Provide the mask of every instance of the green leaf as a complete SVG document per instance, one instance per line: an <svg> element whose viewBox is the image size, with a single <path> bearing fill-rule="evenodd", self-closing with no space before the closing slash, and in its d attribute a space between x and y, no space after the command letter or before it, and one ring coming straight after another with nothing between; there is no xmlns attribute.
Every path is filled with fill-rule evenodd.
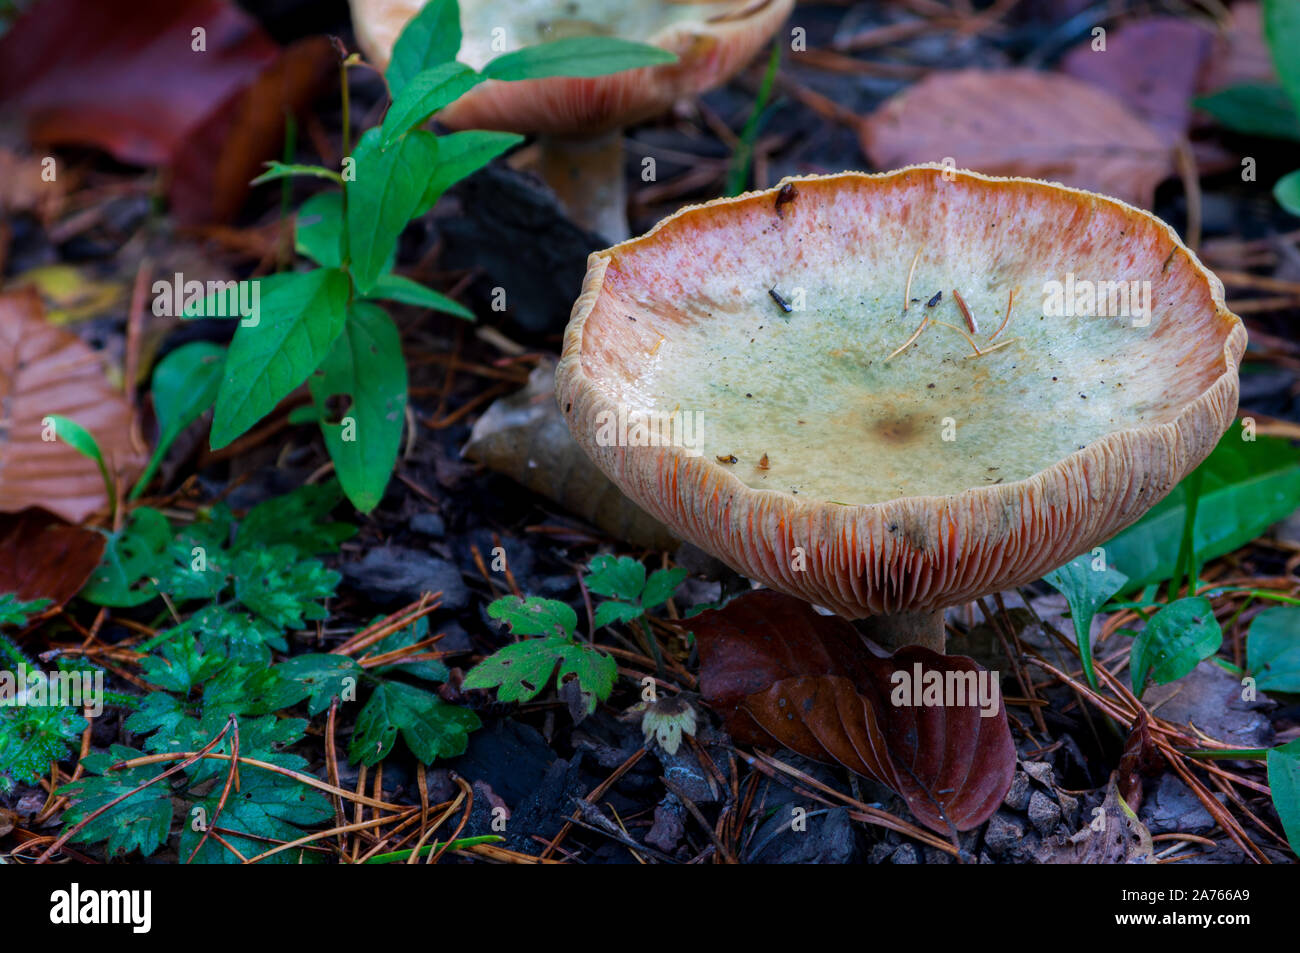
<svg viewBox="0 0 1300 953"><path fill-rule="evenodd" d="M429 179L417 211L417 217L429 211L448 188L475 172L509 149L524 141L524 137L513 133L490 131L470 130L438 136L438 160Z"/></svg>
<svg viewBox="0 0 1300 953"><path fill-rule="evenodd" d="M86 728L87 722L74 707L58 705L18 705L11 702L0 708L0 778L11 777L22 783L33 784L49 774L51 763L69 757L73 750L72 744ZM16 679L16 673L5 672L6 677ZM0 782L0 791L9 785Z"/></svg>
<svg viewBox="0 0 1300 953"><path fill-rule="evenodd" d="M1069 605L1084 672L1090 685L1096 690L1098 685L1091 647L1091 623L1096 612L1111 598L1123 589L1128 577L1110 566L1100 571L1092 569L1093 557L1089 554L1084 554L1044 576L1044 580L1066 596Z"/></svg>
<svg viewBox="0 0 1300 953"><path fill-rule="evenodd" d="M367 296L368 299L383 299L451 314L469 321L475 320L475 314L467 308L451 299L410 279L389 273L380 276Z"/></svg>
<svg viewBox="0 0 1300 953"><path fill-rule="evenodd" d="M425 857L433 853L454 851L484 844L492 844L504 842L504 838L498 835L483 835L472 837L460 838L447 842L433 842L418 849L418 857ZM397 863L404 862L417 850L410 848L375 855L362 862L369 865Z"/></svg>
<svg viewBox="0 0 1300 953"><path fill-rule="evenodd" d="M130 499L137 499L147 486L174 440L214 403L220 384L224 366L225 348L207 341L193 341L172 351L155 368L152 380L153 401L159 430L157 444L146 468L132 490Z"/></svg>
<svg viewBox="0 0 1300 953"><path fill-rule="evenodd" d="M265 665L271 662L272 650L287 651L288 645L282 628L262 617L241 611L231 606L211 604L201 608L187 619L183 627L194 634L204 652L239 663Z"/></svg>
<svg viewBox="0 0 1300 953"><path fill-rule="evenodd" d="M1187 597L1168 604L1155 614L1134 640L1131 651L1132 682L1134 693L1140 697L1149 676L1158 684L1167 684L1190 673L1198 663L1216 653L1222 644L1222 633L1210 600L1204 597Z"/></svg>
<svg viewBox="0 0 1300 953"><path fill-rule="evenodd" d="M381 500L398 456L404 423L407 398L407 373L401 347L400 333L386 312L375 305L359 302L349 308L347 321L329 354L309 380L309 387L320 418L320 427L341 486L353 505L364 514L370 512ZM345 404L333 411L331 401L342 398Z"/></svg>
<svg viewBox="0 0 1300 953"><path fill-rule="evenodd" d="M200 319L224 318L243 320L250 318L251 305L283 285L292 285L298 276L294 273L288 272L244 281L208 282L210 288L214 283L220 286L214 293L187 301L180 316L184 319Z"/></svg>
<svg viewBox="0 0 1300 953"><path fill-rule="evenodd" d="M326 191L312 196L301 205L295 220L295 251L327 268L339 267L342 263L343 197L342 192Z"/></svg>
<svg viewBox="0 0 1300 953"><path fill-rule="evenodd" d="M661 48L612 37L569 37L506 53L489 62L482 71L484 78L508 81L526 80L551 77L595 77L627 70L676 62L678 56Z"/></svg>
<svg viewBox="0 0 1300 953"><path fill-rule="evenodd" d="M607 601L602 603L596 608L593 619L593 624L596 629L618 622L629 622L641 617L644 613L642 606L616 601Z"/></svg>
<svg viewBox="0 0 1300 953"><path fill-rule="evenodd" d="M405 89L407 84L423 71L456 58L462 41L458 3L454 0L430 0L405 26L395 42L390 62L385 74L392 97L397 98Z"/></svg>
<svg viewBox="0 0 1300 953"><path fill-rule="evenodd" d="M1247 666L1250 673L1256 677L1259 689L1300 694L1300 608L1284 607L1266 608L1251 621L1247 641Z"/></svg>
<svg viewBox="0 0 1300 953"><path fill-rule="evenodd" d="M332 596L341 576L315 559L297 559L298 553L292 546L283 545L267 549L244 551L236 556L232 569L235 579L235 597L243 605L275 626L294 629L301 628L306 620L319 620L327 617L327 611L318 601Z"/></svg>
<svg viewBox="0 0 1300 953"><path fill-rule="evenodd" d="M1273 192L1276 201L1291 215L1300 216L1300 170L1296 170L1284 176L1275 184Z"/></svg>
<svg viewBox="0 0 1300 953"><path fill-rule="evenodd" d="M681 567L672 569L660 569L650 574L641 596L641 602L644 608L649 609L661 605L671 598L676 589L687 576L689 572Z"/></svg>
<svg viewBox="0 0 1300 953"><path fill-rule="evenodd" d="M581 703L587 715L594 712L598 702L608 698L617 680L617 664L613 657L604 654L590 646L575 643L571 643L560 649L560 666L557 676L557 684L562 685L572 677L577 681Z"/></svg>
<svg viewBox="0 0 1300 953"><path fill-rule="evenodd" d="M375 655L386 654L426 640L429 636L428 617L421 617L411 624L406 626L375 644L368 654ZM400 661L374 669L376 674L401 672L425 680L435 682L445 682L449 676L448 668L439 659L427 659L414 662ZM421 654L438 649L436 645L421 650Z"/></svg>
<svg viewBox="0 0 1300 953"><path fill-rule="evenodd" d="M11 626L20 628L26 625L29 617L42 611L52 604L52 599L44 598L26 602L18 600L17 595L10 593L0 594L0 627L6 627Z"/></svg>
<svg viewBox="0 0 1300 953"><path fill-rule="evenodd" d="M588 589L597 594L629 601L638 601L646 585L646 570L644 565L637 560L630 557L615 557L611 555L599 555L592 560L585 581Z"/></svg>
<svg viewBox="0 0 1300 953"><path fill-rule="evenodd" d="M256 324L240 323L230 346L218 399L209 443L214 450L225 446L253 426L308 377L324 359L344 325L349 289L348 276L336 269L321 269L293 275L294 281L279 285L260 299L260 317Z"/></svg>
<svg viewBox="0 0 1300 953"><path fill-rule="evenodd" d="M387 112L380 129L380 145L386 149L392 147L402 135L427 120L433 113L451 103L483 81L482 77L469 67L457 62L447 62L424 70L411 79L394 101Z"/></svg>
<svg viewBox="0 0 1300 953"><path fill-rule="evenodd" d="M258 768L244 767L240 772L239 791L232 790L218 816L218 807L223 785L218 783L207 795L192 802L186 814L187 823L181 826L179 856L186 860L202 840L206 824L195 823L201 817L221 828L223 839L247 859L274 847L276 842L286 842L302 838L306 828L334 819L333 807L322 793L293 779ZM243 862L216 839L208 837L192 862L203 864L238 864ZM281 851L261 863L290 864L316 860L312 852L300 850Z"/></svg>
<svg viewBox="0 0 1300 953"><path fill-rule="evenodd" d="M356 697L356 689L364 673L360 665L348 656L333 654L308 654L296 656L273 667L281 680L268 698L268 704L275 709L287 708L309 698L308 711L313 717L328 709L335 698Z"/></svg>
<svg viewBox="0 0 1300 953"><path fill-rule="evenodd" d="M1300 506L1300 453L1284 440L1266 437L1244 442L1235 426L1225 435L1201 467L1203 474L1193 548L1202 564L1239 548ZM1137 522L1104 545L1108 562L1129 577L1124 592L1135 591L1173 576L1182 536L1187 499L1186 487L1181 484Z"/></svg>
<svg viewBox="0 0 1300 953"><path fill-rule="evenodd" d="M298 176L316 177L326 179L342 184L342 178L340 174L324 167L314 165L298 164L288 164L277 161L269 161L264 164L268 167L266 171L250 181L250 185L254 186L275 180Z"/></svg>
<svg viewBox="0 0 1300 953"><path fill-rule="evenodd" d="M521 598L516 596L508 596L496 600L488 606L488 615L494 619L505 621L516 635L556 635L571 638L577 627L577 615L570 606L560 601L536 597Z"/></svg>
<svg viewBox="0 0 1300 953"><path fill-rule="evenodd" d="M74 421L64 416L52 414L44 417L43 424L53 424L56 437L66 443L78 452L96 463L104 483L106 495L111 502L114 498L113 482L97 442L90 433Z"/></svg>
<svg viewBox="0 0 1300 953"><path fill-rule="evenodd" d="M304 557L339 552L339 544L356 534L356 527L347 523L328 520L329 515L344 497L337 480L331 479L319 484L305 484L287 494L264 501L249 510L239 525L232 548L236 552L285 544L293 545Z"/></svg>
<svg viewBox="0 0 1300 953"><path fill-rule="evenodd" d="M1274 804L1282 823L1283 829L1293 850L1300 853L1300 738L1286 744L1269 750L1266 758L1268 783L1271 790Z"/></svg>
<svg viewBox="0 0 1300 953"><path fill-rule="evenodd" d="M109 857L138 850L147 858L166 842L173 815L172 788L164 781L151 784L103 812L70 839L74 842L91 843L103 841ZM142 753L136 749L114 744L108 752L94 752L81 761L87 776L60 788L57 793L69 797L71 804L62 817L63 827L71 829L94 813L153 778L159 773L154 767L147 766L111 771L111 765L139 757Z"/></svg>
<svg viewBox="0 0 1300 953"><path fill-rule="evenodd" d="M119 608L140 605L156 597L157 590L153 580L172 565L169 550L172 539L171 529L164 515L153 508L141 507L135 510L126 526L109 536L101 562L80 594L82 598L97 605Z"/></svg>
<svg viewBox="0 0 1300 953"><path fill-rule="evenodd" d="M472 711L446 703L431 693L399 682L387 681L378 686L358 716L349 751L351 763L376 764L390 752L399 732L411 752L424 764L430 764L439 758L463 754L467 745L469 732L477 729L481 723Z"/></svg>
<svg viewBox="0 0 1300 953"><path fill-rule="evenodd" d="M1274 66L1295 110L1300 111L1300 6L1293 0L1262 0L1261 9L1264 34L1269 46Z"/></svg>
<svg viewBox="0 0 1300 953"><path fill-rule="evenodd" d="M380 147L380 130L371 128L362 137L354 154L356 179L346 183L347 196L346 225L352 260L352 273L360 293L368 293L383 272L402 231L417 212L437 159L437 136L422 130L414 130L386 150Z"/></svg>
<svg viewBox="0 0 1300 953"><path fill-rule="evenodd" d="M1280 86L1257 84L1241 84L1194 99L1194 105L1212 116L1221 126L1242 134L1282 139L1300 140L1300 120L1295 109Z"/></svg>
<svg viewBox="0 0 1300 953"><path fill-rule="evenodd" d="M526 702L537 696L548 684L564 647L575 643L553 635L506 645L474 667L464 678L461 688L486 690L496 688L498 700L503 703Z"/></svg>

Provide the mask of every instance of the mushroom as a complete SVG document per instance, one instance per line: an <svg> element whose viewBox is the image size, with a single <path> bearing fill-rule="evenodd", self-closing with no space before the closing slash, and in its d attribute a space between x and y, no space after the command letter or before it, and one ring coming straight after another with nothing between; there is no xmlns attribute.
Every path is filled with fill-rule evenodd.
<svg viewBox="0 0 1300 953"><path fill-rule="evenodd" d="M1163 222L1118 200L1038 180L992 177L930 164L877 175L853 173L787 179L777 188L683 209L640 237L593 254L567 330L556 380L558 401L576 440L621 490L682 537L764 584L856 620L883 645L917 644L944 651L943 608L1036 579L1135 521L1204 459L1234 419L1246 329L1224 305L1222 285ZM1121 295L1099 282L1123 282L1133 315L1118 314ZM1104 307L1086 315L1088 286ZM645 425L609 427L611 417Z"/></svg>
<svg viewBox="0 0 1300 953"><path fill-rule="evenodd" d="M653 44L678 55L678 62L591 78L554 78L508 83L488 81L440 112L439 121L454 129L480 128L538 135L541 146L540 172L577 222L615 242L628 237L621 128L665 111L677 100L712 89L730 79L768 41L790 13L795 0L724 0L720 2L685 2L670 0L537 0L527 3L504 3L499 0L461 0L463 42L457 59L478 70L502 53L543 42L575 36L613 36ZM401 29L424 6L424 0L350 0L358 43L372 64L384 68Z"/></svg>

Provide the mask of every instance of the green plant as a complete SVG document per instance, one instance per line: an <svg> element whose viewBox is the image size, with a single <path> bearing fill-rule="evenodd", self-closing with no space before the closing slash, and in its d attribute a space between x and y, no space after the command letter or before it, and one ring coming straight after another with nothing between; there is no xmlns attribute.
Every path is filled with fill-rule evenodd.
<svg viewBox="0 0 1300 953"><path fill-rule="evenodd" d="M1224 126L1245 134L1300 141L1300 6L1292 0L1262 0L1261 9L1265 35L1272 60L1280 81L1280 85L1242 84L1196 99L1194 104L1212 115ZM1274 186L1274 195L1279 204L1292 214L1300 216L1300 168L1282 177Z"/></svg>
<svg viewBox="0 0 1300 953"><path fill-rule="evenodd" d="M257 280L257 295L242 289L240 300L258 301L256 316L241 321L233 337L217 391L210 443L214 450L226 446L253 426L303 382L309 383L315 414L345 494L360 511L369 512L380 501L397 457L407 401L407 382L398 329L379 301L406 303L474 320L472 312L438 292L392 272L398 240L408 222L428 212L447 188L522 140L518 135L470 130L441 136L417 127L481 82L593 76L673 61L676 57L660 49L613 38L581 37L558 40L504 54L477 71L454 60L462 42L456 0L432 0L410 21L397 41L385 75L392 101L380 125L364 132L339 171L316 166L273 162L255 184L301 175L323 179L340 187L308 199L298 215L294 249L316 267ZM189 304L186 316L225 313L206 300ZM346 71L356 57L344 62L344 151L348 151Z"/></svg>

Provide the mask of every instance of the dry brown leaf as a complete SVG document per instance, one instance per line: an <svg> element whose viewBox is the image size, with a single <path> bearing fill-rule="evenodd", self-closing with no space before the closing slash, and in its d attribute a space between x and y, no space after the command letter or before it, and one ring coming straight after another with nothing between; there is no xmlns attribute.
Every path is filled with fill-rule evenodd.
<svg viewBox="0 0 1300 953"><path fill-rule="evenodd" d="M463 455L509 477L570 510L611 535L636 545L656 549L674 549L679 543L664 526L631 501L597 468L573 439L554 397L554 361L547 361L534 370L524 389L495 401L475 424Z"/></svg>
<svg viewBox="0 0 1300 953"><path fill-rule="evenodd" d="M95 463L60 440L45 441L43 418L55 414L70 418L94 435L109 468L121 482L133 479L143 468L142 442L134 431L130 406L105 378L103 358L71 334L44 322L39 296L31 289L0 294L0 512L17 512L34 505L76 523L108 504L103 482Z"/></svg>
<svg viewBox="0 0 1300 953"><path fill-rule="evenodd" d="M874 164L883 169L924 162L941 162L950 157L956 166L991 174L1023 176L1045 179L1110 195L1149 209L1157 185L1172 172L1171 152L1152 128L1108 93L1074 78L1031 70L1014 69L999 71L970 70L936 73L891 98L861 124L862 146Z"/></svg>
<svg viewBox="0 0 1300 953"><path fill-rule="evenodd" d="M98 564L106 543L106 537L94 530L68 524L39 509L29 509L17 514L0 514L0 593L11 593L24 602L50 598L55 606L61 606L82 588Z"/></svg>
<svg viewBox="0 0 1300 953"><path fill-rule="evenodd" d="M1047 864L1155 864L1152 836L1120 795L1116 775L1111 775L1102 807L1096 809L1084 828L1070 838L1055 836L1046 840L1036 855L1037 862Z"/></svg>

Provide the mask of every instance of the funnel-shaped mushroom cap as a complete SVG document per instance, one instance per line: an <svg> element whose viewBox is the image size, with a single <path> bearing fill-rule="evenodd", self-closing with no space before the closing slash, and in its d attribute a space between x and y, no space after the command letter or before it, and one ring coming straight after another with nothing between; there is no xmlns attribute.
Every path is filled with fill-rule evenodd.
<svg viewBox="0 0 1300 953"><path fill-rule="evenodd" d="M788 180L781 188L682 210L639 238L594 254L566 334L556 391L574 437L626 494L675 531L749 576L849 617L938 608L1037 578L1135 521L1205 457L1235 417L1245 327L1223 304L1222 286L1162 222L1119 201L1056 185L923 166L880 175L846 174ZM952 289L958 290L978 327L975 357ZM1013 316L992 345L987 343L1002 323L1014 290ZM910 346L899 350L927 315L932 321Z"/></svg>
<svg viewBox="0 0 1300 953"><path fill-rule="evenodd" d="M612 36L658 46L678 55L677 63L591 78L558 78L507 83L487 82L439 113L439 120L454 128L481 128L527 133L587 136L644 119L670 107L675 100L702 92L728 81L768 41L790 13L795 0L724 0L720 2L676 2L661 0L464 0L460 3L463 40L458 59L477 70L502 53L548 41L576 36ZM427 0L350 0L358 43L372 64L386 66L397 36Z"/></svg>

